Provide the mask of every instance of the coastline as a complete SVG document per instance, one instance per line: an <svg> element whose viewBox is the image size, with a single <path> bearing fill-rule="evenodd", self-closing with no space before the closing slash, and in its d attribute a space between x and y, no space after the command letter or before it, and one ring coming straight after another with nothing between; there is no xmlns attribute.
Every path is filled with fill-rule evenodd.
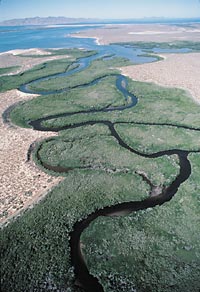
<svg viewBox="0 0 200 292"><path fill-rule="evenodd" d="M44 50L45 49L35 48L32 48L28 49L17 49L11 50L4 52L0 52L0 56L3 55L11 54L14 55L20 55L26 53L24 54L35 55L51 55L51 53Z"/></svg>
<svg viewBox="0 0 200 292"><path fill-rule="evenodd" d="M94 36L90 37L92 36L82 36L77 33L78 34L70 34L69 36L76 38L85 38L86 40L86 38L90 39L94 39L95 43L98 45L104 45L104 43L102 42L100 37Z"/></svg>

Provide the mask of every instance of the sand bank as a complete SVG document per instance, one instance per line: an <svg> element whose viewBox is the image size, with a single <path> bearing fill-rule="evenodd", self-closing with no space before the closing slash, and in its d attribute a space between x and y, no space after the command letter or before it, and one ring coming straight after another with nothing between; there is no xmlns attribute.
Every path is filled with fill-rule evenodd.
<svg viewBox="0 0 200 292"><path fill-rule="evenodd" d="M162 56L165 59L158 62L145 64L134 66L130 66L121 68L121 73L135 80L147 82L153 82L164 86L177 87L189 91L195 101L200 104L200 80L199 76L200 68L200 53L191 53L187 54L162 54Z"/></svg>
<svg viewBox="0 0 200 292"><path fill-rule="evenodd" d="M89 37L98 38L101 45L118 42L135 42L139 41L148 42L168 42L188 40L189 41L200 41L200 24L193 24L193 26L185 26L185 27L173 25L155 24L133 24L129 25L107 25L104 27L80 32L71 36L78 37Z"/></svg>
<svg viewBox="0 0 200 292"><path fill-rule="evenodd" d="M71 35L72 34L67 34L66 37L72 36L78 38L83 38L94 39L94 40L97 45L101 45L101 39L99 37L95 36L89 37L91 36L86 37L81 35L78 34L80 33L78 33Z"/></svg>
<svg viewBox="0 0 200 292"><path fill-rule="evenodd" d="M5 52L0 53L0 55L5 55L10 54L15 55L19 55L23 54L28 55L52 55L50 54L52 53L45 50L36 48L32 48L30 49L20 49L12 50Z"/></svg>

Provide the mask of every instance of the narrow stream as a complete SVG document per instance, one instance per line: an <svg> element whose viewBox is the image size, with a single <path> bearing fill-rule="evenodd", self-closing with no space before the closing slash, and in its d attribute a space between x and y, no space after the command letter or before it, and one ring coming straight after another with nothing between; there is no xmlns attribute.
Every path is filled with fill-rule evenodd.
<svg viewBox="0 0 200 292"><path fill-rule="evenodd" d="M164 189L156 196L149 197L141 201L136 201L126 202L118 204L98 210L91 214L89 214L87 218L75 223L73 230L70 235L71 261L74 268L77 281L86 292L97 292L104 291L97 278L93 277L89 272L80 247L80 238L82 233L89 225L93 221L100 216L121 216L135 211L142 210L162 204L170 200L174 196L181 184L187 180L191 173L191 166L187 156L193 152L200 152L200 151L185 151L178 149L174 149L148 154L143 153L134 149L125 143L115 129L115 124L108 120L97 121L93 120L68 126L56 127L48 127L44 126L43 122L58 118L80 114L84 114L100 112L120 111L137 105L138 100L134 95L127 90L128 81L125 76L118 74L113 74L100 77L86 84L79 85L73 88L91 86L100 82L108 76L116 76L116 87L124 95L124 105L116 107L111 106L101 109L94 109L76 112L58 114L35 120L29 122L33 129L41 131L53 131L58 132L65 129L75 128L88 125L103 124L107 126L118 144L127 150L137 155L151 159L168 155L172 155L176 154L178 156L180 169L179 173L171 185ZM92 60L100 57L98 55L86 58L82 58L76 63L77 67L66 73L59 74L55 74L49 77L41 78L20 87L20 90L27 93L37 93L43 95L55 93L60 93L69 90L69 88L61 89L63 90L44 92L38 91L38 92L30 90L29 85L34 83L35 84L41 81L62 76L69 76L87 68ZM40 148L37 151L37 156L44 168L60 173L72 170L72 168L54 167L43 162L39 154ZM172 126L198 131L200 130L185 126L179 126L172 124L163 124L141 123L143 122L134 124L149 125ZM31 146L29 150L29 157L33 147Z"/></svg>

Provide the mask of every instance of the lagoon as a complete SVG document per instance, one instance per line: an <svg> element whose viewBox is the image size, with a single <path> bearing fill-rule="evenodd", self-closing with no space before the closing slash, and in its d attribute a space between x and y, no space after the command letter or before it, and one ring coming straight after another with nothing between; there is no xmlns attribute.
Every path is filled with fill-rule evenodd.
<svg viewBox="0 0 200 292"><path fill-rule="evenodd" d="M57 25L47 26L0 26L0 52L5 52L11 50L19 49L42 48L82 48L90 50L96 50L102 54L111 54L127 58L136 64L149 62L156 61L156 58L143 56L138 57L145 52L139 48L124 47L117 45L98 45L94 38L78 38L72 37L69 35L85 30L94 29L105 25L101 23L96 23L94 24L78 24L61 26ZM153 51L157 53L164 52L160 49L156 48ZM168 50L168 52L177 52L177 50ZM113 24L117 24L114 21Z"/></svg>

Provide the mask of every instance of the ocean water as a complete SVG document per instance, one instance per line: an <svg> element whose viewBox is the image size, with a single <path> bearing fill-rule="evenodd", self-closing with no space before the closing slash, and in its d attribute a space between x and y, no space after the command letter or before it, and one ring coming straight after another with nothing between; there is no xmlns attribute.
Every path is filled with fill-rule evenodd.
<svg viewBox="0 0 200 292"><path fill-rule="evenodd" d="M153 62L156 58L146 57L139 57L139 55L144 53L142 50L119 46L115 45L110 45L102 46L97 45L94 39L88 38L75 38L70 36L70 34L85 30L91 29L102 26L102 23L97 23L93 24L84 24L61 26L4 26L0 26L0 52L3 52L16 49L43 48L83 48L93 50L97 50L101 53L108 54L112 54L128 58L135 63ZM127 21L117 21L105 22L110 24L123 23L141 23L140 21L126 20ZM188 25L192 22L200 22L200 19L192 20L187 20ZM186 20L180 20L175 23L179 25L186 22ZM155 52L162 52L164 51L155 48ZM156 21L153 22L143 21L143 23L156 23ZM172 24L172 21L168 19L168 24ZM173 50L167 50L167 52L173 52ZM181 50L176 50L176 52L181 52Z"/></svg>
<svg viewBox="0 0 200 292"><path fill-rule="evenodd" d="M86 30L90 28L95 28L98 26L76 26L64 27L60 26L56 27L55 26L51 27L45 26L15 26L11 27L0 26L0 52L17 49L40 48L64 48L79 47L83 47L87 48L95 46L95 41L92 39L82 39L70 37L69 34L79 32L77 31Z"/></svg>
<svg viewBox="0 0 200 292"><path fill-rule="evenodd" d="M58 26L28 26L0 27L0 52L3 52L16 49L43 48L83 48L91 50L96 50L103 55L103 54L108 55L112 54L115 55L128 58L135 63L147 62L151 62L155 60L155 58L139 57L138 55L144 52L141 50L134 50L131 48L125 48L121 46L113 45L108 45L104 46L100 45L97 45L95 39L89 38L75 38L70 36L70 34L89 29L94 28L101 26L99 23L95 25L80 25Z"/></svg>

